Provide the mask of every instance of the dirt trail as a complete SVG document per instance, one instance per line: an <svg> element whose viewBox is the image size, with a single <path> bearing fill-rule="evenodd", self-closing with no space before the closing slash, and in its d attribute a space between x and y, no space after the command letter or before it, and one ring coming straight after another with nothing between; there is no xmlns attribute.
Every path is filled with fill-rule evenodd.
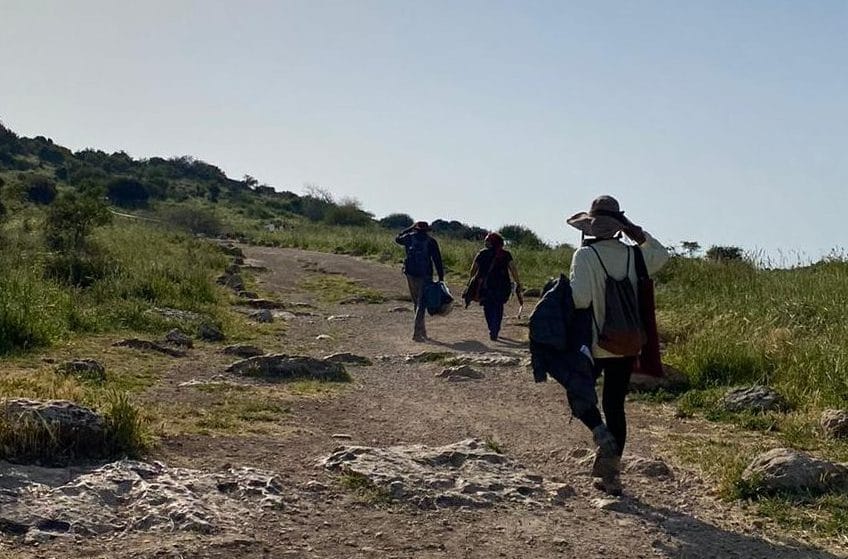
<svg viewBox="0 0 848 559"><path fill-rule="evenodd" d="M266 468L281 474L286 483L302 487L314 480L327 487L316 494L305 493L297 510L270 511L236 535L143 535L68 543L54 542L21 554L34 557L159 557L436 558L547 557L602 558L831 558L839 555L770 537L741 515L739 510L716 500L695 476L675 466L666 452L669 434L704 428L699 422L675 419L669 407L629 403L631 435L626 455L664 459L674 467L675 479L665 482L630 473L623 476L626 496L599 509L600 494L590 486L589 465L573 456L592 445L587 431L576 421L570 422L562 388L554 382L537 385L523 366L484 368L484 380L452 383L435 377L439 364L406 364L400 356L420 351L489 352L526 357L526 331L510 317L504 331L505 342L489 342L480 308L457 309L448 317L428 321L429 344L411 342L412 313L391 311L409 303L393 300L379 304L329 305L300 286L305 278L338 273L394 298L404 296L404 278L397 269L344 256L283 249L246 248L248 257L262 262L269 270L258 275L261 288L284 301L314 304L316 316L292 319L278 347L267 350L320 356L344 350L375 359L373 366L349 368L355 383L330 396L294 399L280 436L182 436L165 439L155 458L172 465L215 470L230 465ZM406 505L373 503L338 485L334 478L315 463L339 446L338 433L349 435L353 444L384 446L405 443L443 445L471 437L491 440L509 456L542 476L560 478L577 491L564 505L539 508L505 507L424 511ZM175 367L150 394L166 399L176 380L208 373L184 364ZM347 320L327 321L328 315L352 314ZM332 340L316 340L321 333L330 335ZM512 318L517 310L511 305L506 312Z"/></svg>

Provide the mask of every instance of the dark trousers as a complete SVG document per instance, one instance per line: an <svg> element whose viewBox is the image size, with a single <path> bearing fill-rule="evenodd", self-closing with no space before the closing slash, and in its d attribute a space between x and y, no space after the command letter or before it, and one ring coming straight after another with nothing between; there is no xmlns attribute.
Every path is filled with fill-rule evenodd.
<svg viewBox="0 0 848 559"><path fill-rule="evenodd" d="M619 456L623 452L627 435L627 427L625 409L625 399L629 389L630 378L636 361L636 357L621 357L619 358L603 358L595 360L596 370L603 373L604 378L602 400L602 404L605 420L608 428L618 442Z"/></svg>
<svg viewBox="0 0 848 559"><path fill-rule="evenodd" d="M504 303L491 301L493 302L486 301L483 304L485 318L491 337L497 337L501 329L504 312Z"/></svg>
<svg viewBox="0 0 848 559"><path fill-rule="evenodd" d="M431 278L410 276L406 274L410 295L415 307L415 316L413 336L417 337L426 336L425 317L425 308L423 304L424 288L432 280Z"/></svg>
<svg viewBox="0 0 848 559"><path fill-rule="evenodd" d="M607 427L614 437L617 443L619 455L623 453L627 435L627 427L625 409L625 400L629 387L630 378L636 361L636 357L621 357L619 358L600 358L595 360L595 370L597 375L603 374L604 378L602 404ZM581 414L579 418L589 429L593 429L602 423L600 414L595 406Z"/></svg>

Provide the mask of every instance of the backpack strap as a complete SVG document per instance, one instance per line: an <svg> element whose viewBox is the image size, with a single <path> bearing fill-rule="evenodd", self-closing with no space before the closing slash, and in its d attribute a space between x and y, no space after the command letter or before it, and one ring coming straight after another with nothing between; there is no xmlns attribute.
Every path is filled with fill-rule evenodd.
<svg viewBox="0 0 848 559"><path fill-rule="evenodd" d="M637 278L641 280L650 278L647 269L643 254L640 248L637 246L634 247L635 255L635 263Z"/></svg>
<svg viewBox="0 0 848 559"><path fill-rule="evenodd" d="M600 256L600 255L594 247L590 245L589 247L596 255L605 274L609 279L610 276ZM629 261L628 263L628 269L629 267Z"/></svg>

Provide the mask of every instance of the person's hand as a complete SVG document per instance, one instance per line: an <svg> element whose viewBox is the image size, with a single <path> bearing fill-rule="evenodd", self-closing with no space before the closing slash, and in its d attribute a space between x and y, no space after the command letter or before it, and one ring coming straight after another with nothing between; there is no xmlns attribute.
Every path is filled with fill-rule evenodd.
<svg viewBox="0 0 848 559"><path fill-rule="evenodd" d="M646 241L646 237L644 231L640 226L636 225L631 222L623 226L622 231L625 235L638 244L642 244Z"/></svg>

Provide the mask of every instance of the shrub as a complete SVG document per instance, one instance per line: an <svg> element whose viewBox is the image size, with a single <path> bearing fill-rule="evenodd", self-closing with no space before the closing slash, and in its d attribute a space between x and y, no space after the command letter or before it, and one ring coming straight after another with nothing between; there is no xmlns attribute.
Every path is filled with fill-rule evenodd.
<svg viewBox="0 0 848 559"><path fill-rule="evenodd" d="M150 190L145 184L138 180L133 178L124 177L111 180L106 184L107 196L112 203L120 207L129 208L142 207L147 205L150 197Z"/></svg>
<svg viewBox="0 0 848 559"><path fill-rule="evenodd" d="M166 209L162 211L162 217L165 222L181 230L194 234L200 234L210 236L218 236L225 232L225 227L223 222L214 212L200 207L192 206L179 206Z"/></svg>
<svg viewBox="0 0 848 559"><path fill-rule="evenodd" d="M52 203L55 199L57 195L56 182L52 179L43 175L28 175L25 184L25 193L28 200L34 203L45 205Z"/></svg>
<svg viewBox="0 0 848 559"><path fill-rule="evenodd" d="M381 218L378 223L383 227L395 230L401 230L412 226L414 222L413 218L407 214L403 213L394 213Z"/></svg>
<svg viewBox="0 0 848 559"><path fill-rule="evenodd" d="M107 224L111 219L111 215L102 201L90 195L85 195L70 191L62 194L51 207L47 214L45 224L45 236L49 247L64 254L78 252L84 249L87 240L94 228Z"/></svg>
<svg viewBox="0 0 848 559"><path fill-rule="evenodd" d="M366 212L361 209L358 200L349 199L338 205L330 205L327 209L323 218L323 222L329 225L358 226L364 226L372 223L372 214Z"/></svg>
<svg viewBox="0 0 848 559"><path fill-rule="evenodd" d="M506 225L498 231L504 239L511 244L533 249L544 249L548 247L533 231L526 227L521 225Z"/></svg>
<svg viewBox="0 0 848 559"><path fill-rule="evenodd" d="M743 251L740 247L730 246L716 246L714 245L707 250L705 255L708 260L717 261L739 261L743 259Z"/></svg>

